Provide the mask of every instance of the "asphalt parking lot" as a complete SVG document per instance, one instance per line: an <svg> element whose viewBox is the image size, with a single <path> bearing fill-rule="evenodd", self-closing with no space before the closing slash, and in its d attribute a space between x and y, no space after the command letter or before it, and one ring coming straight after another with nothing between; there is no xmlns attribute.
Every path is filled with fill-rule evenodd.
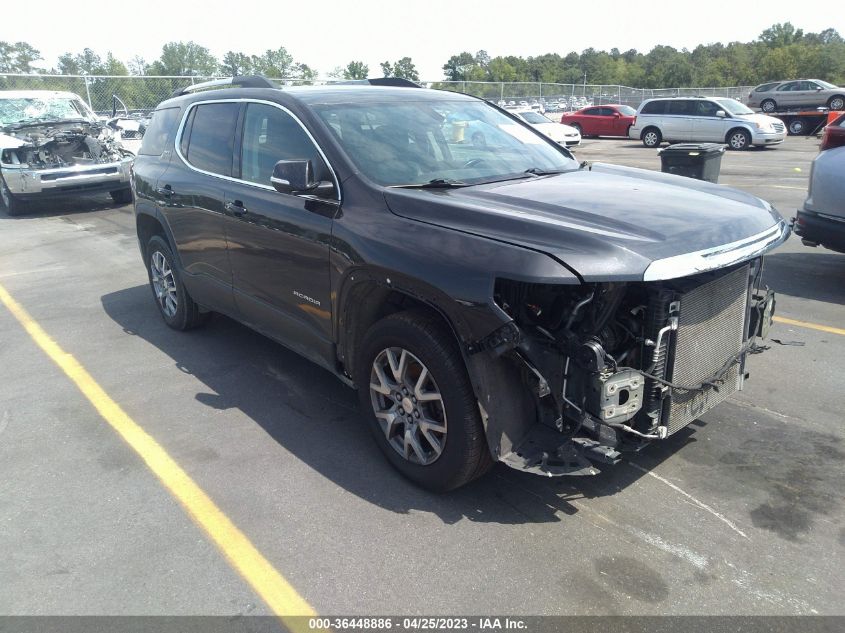
<svg viewBox="0 0 845 633"><path fill-rule="evenodd" d="M778 293L778 316L766 354L752 357L747 389L677 434L595 477L544 479L498 466L485 478L449 495L430 495L405 481L385 462L360 419L354 394L326 372L231 320L216 316L206 328L182 335L167 328L157 314L137 248L131 207L114 207L108 197L38 205L30 215L14 218L0 214L0 286L31 318L29 333L7 306L0 310L0 528L0 614L268 614L271 609L215 543L76 385L36 343L34 323L78 363L111 400L169 454L298 594L319 614L845 614L845 512L842 493L845 422L842 403L845 363L845 255L802 246L795 236L768 258L766 280ZM768 199L788 218L803 201L817 140L791 136L782 147L725 154L720 181ZM577 157L659 170L658 154L635 141L586 139Z"/></svg>

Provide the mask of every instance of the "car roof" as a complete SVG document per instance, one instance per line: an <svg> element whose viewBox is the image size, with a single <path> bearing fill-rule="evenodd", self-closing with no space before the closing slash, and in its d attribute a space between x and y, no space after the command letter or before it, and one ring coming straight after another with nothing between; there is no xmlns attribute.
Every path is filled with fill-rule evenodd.
<svg viewBox="0 0 845 633"><path fill-rule="evenodd" d="M376 103L387 101L457 101L478 102L478 98L455 92L420 88L339 84L318 86L295 86L280 88L247 88L241 87L206 90L172 98L161 103L158 107L170 107L198 101L242 99L270 99L283 103L287 101L295 101L307 106L322 105Z"/></svg>
<svg viewBox="0 0 845 633"><path fill-rule="evenodd" d="M70 98L79 98L77 94L72 92L64 91L38 90L4 90L0 92L0 99L29 98L61 97Z"/></svg>

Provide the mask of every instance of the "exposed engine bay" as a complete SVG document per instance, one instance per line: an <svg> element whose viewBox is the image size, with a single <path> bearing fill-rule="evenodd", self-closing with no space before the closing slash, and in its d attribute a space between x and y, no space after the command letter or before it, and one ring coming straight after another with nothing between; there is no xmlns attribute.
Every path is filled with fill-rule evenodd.
<svg viewBox="0 0 845 633"><path fill-rule="evenodd" d="M123 147L118 136L109 126L98 123L85 121L74 121L65 123L46 123L35 125L11 125L4 128L4 140L1 161L5 166L26 166L37 169L59 168L82 165L92 165L117 162L133 154Z"/></svg>
<svg viewBox="0 0 845 633"><path fill-rule="evenodd" d="M500 459L518 469L549 475L597 473L591 462L616 463L624 450L637 450L652 440L663 439L678 431L743 386L746 355L761 350L755 340L766 336L774 309L774 293L761 286L762 258L728 268L663 282L606 283L568 287L526 283L502 279L497 281L494 300L514 321L484 344L519 367L523 383L531 391L538 421L532 431L510 448L500 447Z"/></svg>

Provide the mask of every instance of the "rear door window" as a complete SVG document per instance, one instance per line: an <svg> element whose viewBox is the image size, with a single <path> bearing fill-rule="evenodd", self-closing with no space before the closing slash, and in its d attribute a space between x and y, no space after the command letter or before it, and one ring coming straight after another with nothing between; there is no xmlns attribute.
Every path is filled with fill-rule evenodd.
<svg viewBox="0 0 845 633"><path fill-rule="evenodd" d="M193 120L187 145L181 143L180 148L188 163L198 169L223 176L232 176L232 170L235 130L241 103L213 103L197 105L194 109Z"/></svg>
<svg viewBox="0 0 845 633"><path fill-rule="evenodd" d="M601 109L599 108L589 108L583 111L584 116L585 115L597 116L601 113Z"/></svg>
<svg viewBox="0 0 845 633"><path fill-rule="evenodd" d="M669 107L668 114L674 115L691 116L696 114L695 110L696 102L685 100L669 101Z"/></svg>

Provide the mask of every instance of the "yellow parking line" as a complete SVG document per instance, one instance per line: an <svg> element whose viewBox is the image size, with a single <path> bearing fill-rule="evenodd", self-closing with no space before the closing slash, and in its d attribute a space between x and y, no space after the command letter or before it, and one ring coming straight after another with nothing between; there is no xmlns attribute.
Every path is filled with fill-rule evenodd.
<svg viewBox="0 0 845 633"><path fill-rule="evenodd" d="M303 619L289 616L314 616L316 612L211 499L155 440L125 413L74 357L63 350L10 294L0 284L0 300L24 328L33 340L76 386L106 421L141 458L226 557L230 563L282 621L291 629L306 630Z"/></svg>
<svg viewBox="0 0 845 633"><path fill-rule="evenodd" d="M845 336L845 329L808 322L776 316L772 320L780 323L813 329L821 331Z"/></svg>

